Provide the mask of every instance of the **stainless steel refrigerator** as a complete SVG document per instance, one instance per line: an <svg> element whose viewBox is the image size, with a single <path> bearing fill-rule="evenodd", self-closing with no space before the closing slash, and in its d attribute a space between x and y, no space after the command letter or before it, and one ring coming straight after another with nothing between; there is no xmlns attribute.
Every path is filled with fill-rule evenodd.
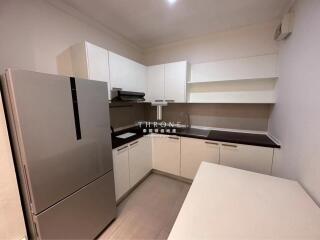
<svg viewBox="0 0 320 240"><path fill-rule="evenodd" d="M24 211L28 226L29 238L52 239L93 239L116 217L116 211L110 128L107 84L103 82L79 79L19 70L8 70L1 78L1 82L14 157L24 204Z"/></svg>

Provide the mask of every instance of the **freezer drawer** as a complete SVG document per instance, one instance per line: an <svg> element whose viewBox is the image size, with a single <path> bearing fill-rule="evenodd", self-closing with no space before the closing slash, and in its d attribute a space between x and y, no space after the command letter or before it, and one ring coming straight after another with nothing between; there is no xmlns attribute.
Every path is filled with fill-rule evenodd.
<svg viewBox="0 0 320 240"><path fill-rule="evenodd" d="M116 217L116 208L114 186L114 180L113 171L111 171L67 198L35 217L35 221L37 225L37 230L38 234L41 239L93 239Z"/></svg>

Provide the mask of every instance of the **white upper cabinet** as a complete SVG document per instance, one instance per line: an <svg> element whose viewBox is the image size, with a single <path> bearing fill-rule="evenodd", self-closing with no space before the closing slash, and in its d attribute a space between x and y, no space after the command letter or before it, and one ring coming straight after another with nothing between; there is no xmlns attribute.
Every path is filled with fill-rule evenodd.
<svg viewBox="0 0 320 240"><path fill-rule="evenodd" d="M88 72L88 78L93 80L97 80L106 82L110 83L109 73L108 54L107 50L104 49L100 47L94 45L90 43L86 43L86 48Z"/></svg>
<svg viewBox="0 0 320 240"><path fill-rule="evenodd" d="M227 81L240 80L261 79L278 78L277 55L263 55L259 56L245 58L235 59L220 61L204 63L196 64L192 65L192 69L191 82L197 83L200 82L206 82Z"/></svg>
<svg viewBox="0 0 320 240"><path fill-rule="evenodd" d="M182 62L177 62L159 65L149 66L147 69L147 100L153 102L165 101L170 102L186 102L186 85L188 73L188 65L186 61L180 61Z"/></svg>
<svg viewBox="0 0 320 240"><path fill-rule="evenodd" d="M146 95L146 101L150 102L203 103L257 103L268 104L276 102L276 96L275 92L278 75L279 77L277 60L278 56L274 54L227 60L214 62L195 64L191 66L185 61L156 65L147 67L134 61L99 47L87 42L74 45L58 56L58 69L60 74L95 80L104 81L108 83L110 100L110 92L112 88L119 88L125 91L144 92Z"/></svg>
<svg viewBox="0 0 320 240"><path fill-rule="evenodd" d="M277 79L279 75L278 72L277 55L261 55L263 56L258 56L239 59L234 59L222 61L196 64L192 65L191 72L191 81L188 82L188 102L195 103L275 103L276 99L275 88Z"/></svg>
<svg viewBox="0 0 320 240"><path fill-rule="evenodd" d="M138 92L142 92L146 93L147 91L147 67L141 64L137 63L135 63L134 74L136 84L135 89Z"/></svg>
<svg viewBox="0 0 320 240"><path fill-rule="evenodd" d="M164 89L165 65L156 65L154 66L149 66L147 69L147 101L154 102L164 101L165 96Z"/></svg>
<svg viewBox="0 0 320 240"><path fill-rule="evenodd" d="M120 88L125 91L146 92L146 67L143 65L124 57L119 55L112 52L109 52L110 75L111 85L112 88Z"/></svg>
<svg viewBox="0 0 320 240"><path fill-rule="evenodd" d="M87 42L84 42L73 45L57 57L58 69L59 74L94 80L104 81L108 83L109 93L109 101L111 98L110 90L114 88L119 88L125 91L142 92L146 93L146 101L153 102L167 101L168 102L186 102L186 87L187 79L190 74L188 72L189 69L186 61L164 64L147 67L127 58Z"/></svg>
<svg viewBox="0 0 320 240"><path fill-rule="evenodd" d="M177 62L173 63L165 64L165 85L164 83L165 89L165 100L168 102L177 102L181 103L186 102L186 93L187 71L188 71L187 66L188 66L186 61L181 61L183 62Z"/></svg>
<svg viewBox="0 0 320 240"><path fill-rule="evenodd" d="M91 80L96 80L106 82L108 83L109 97L110 100L110 85L109 70L108 55L108 51L102 48L87 42L81 42L83 43L76 44L67 49L61 54L57 57L58 69L59 74L76 77L83 78Z"/></svg>

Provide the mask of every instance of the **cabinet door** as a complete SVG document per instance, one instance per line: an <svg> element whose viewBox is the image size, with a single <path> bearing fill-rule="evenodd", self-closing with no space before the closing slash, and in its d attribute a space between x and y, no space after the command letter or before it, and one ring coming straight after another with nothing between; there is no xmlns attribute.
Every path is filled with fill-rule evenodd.
<svg viewBox="0 0 320 240"><path fill-rule="evenodd" d="M89 79L88 58L87 60L87 42L83 42L74 45L65 51L66 54L64 54L67 58L70 57L70 61L68 65L69 65L71 72L65 75L72 76L87 79ZM65 65L65 64L64 60L62 64L59 65Z"/></svg>
<svg viewBox="0 0 320 240"><path fill-rule="evenodd" d="M146 92L146 72L147 70L145 66L136 62L132 60L111 52L109 52L110 70L111 88L120 88L126 91Z"/></svg>
<svg viewBox="0 0 320 240"><path fill-rule="evenodd" d="M108 84L109 100L110 98L110 84L109 71L108 54L107 50L104 49L100 47L94 45L90 43L86 42L86 52L87 58L88 74L88 78L91 80L96 80L101 81L109 83Z"/></svg>
<svg viewBox="0 0 320 240"><path fill-rule="evenodd" d="M186 102L186 92L187 70L187 64L186 60L181 62L177 62L173 63L165 64L165 100L169 102Z"/></svg>
<svg viewBox="0 0 320 240"><path fill-rule="evenodd" d="M135 63L134 66L134 70L133 77L134 75L136 85L135 86L135 91L140 92L146 93L147 89L147 80L146 82L147 74L147 67L141 64L137 63Z"/></svg>
<svg viewBox="0 0 320 240"><path fill-rule="evenodd" d="M129 158L130 180L130 187L132 187L136 184L150 171L152 167L151 166L152 161L151 156L151 146L152 145L148 144L147 139L143 138L140 138L140 139L133 142L129 144Z"/></svg>
<svg viewBox="0 0 320 240"><path fill-rule="evenodd" d="M152 145L153 153L153 157L154 169L158 170L175 175L180 175L180 137L175 136L157 135L157 134L153 136L153 147Z"/></svg>
<svg viewBox="0 0 320 240"><path fill-rule="evenodd" d="M164 100L164 65L157 65L153 66L149 66L147 69L147 101L153 102L162 101Z"/></svg>
<svg viewBox="0 0 320 240"><path fill-rule="evenodd" d="M129 172L129 155L128 146L126 145L113 150L113 160L114 172L115 186L116 200L118 200L128 191L130 187Z"/></svg>
<svg viewBox="0 0 320 240"><path fill-rule="evenodd" d="M130 89L125 89L129 84L124 81L129 81L129 76L128 69L125 62L125 58L119 55L109 51L110 76L111 86L113 88L120 88L124 90L128 90Z"/></svg>
<svg viewBox="0 0 320 240"><path fill-rule="evenodd" d="M109 82L109 74L108 57L108 51L100 47L94 45L90 43L86 43L87 59L89 79L93 80L97 80L107 82Z"/></svg>
<svg viewBox="0 0 320 240"><path fill-rule="evenodd" d="M150 135L147 135L142 138L143 146L143 170L144 174L142 175L145 175L152 170L152 139Z"/></svg>
<svg viewBox="0 0 320 240"><path fill-rule="evenodd" d="M220 148L219 143L212 141L188 138L181 138L181 176L186 178L193 179L195 176L202 161L214 163L219 163Z"/></svg>
<svg viewBox="0 0 320 240"><path fill-rule="evenodd" d="M273 154L273 149L271 148L253 146L236 144L222 143L220 151L220 164L228 166L242 169L260 173L267 174L271 174Z"/></svg>
<svg viewBox="0 0 320 240"><path fill-rule="evenodd" d="M88 42L82 42L77 44L76 44L67 49L57 57L58 73L64 75L87 79L94 80L102 81L108 83L108 91L109 99L111 98L110 93L110 81L108 51L100 47L94 45Z"/></svg>

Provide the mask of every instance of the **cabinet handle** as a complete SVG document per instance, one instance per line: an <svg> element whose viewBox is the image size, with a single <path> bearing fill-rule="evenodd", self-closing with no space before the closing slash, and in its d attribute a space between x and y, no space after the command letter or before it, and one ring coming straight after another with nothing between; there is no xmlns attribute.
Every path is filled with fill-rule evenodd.
<svg viewBox="0 0 320 240"><path fill-rule="evenodd" d="M170 139L179 140L179 137L177 137L169 136L168 138Z"/></svg>
<svg viewBox="0 0 320 240"><path fill-rule="evenodd" d="M123 150L129 147L127 146L123 146L125 147L120 148L117 150L118 152Z"/></svg>
<svg viewBox="0 0 320 240"><path fill-rule="evenodd" d="M156 99L155 102L163 102L163 100Z"/></svg>
<svg viewBox="0 0 320 240"><path fill-rule="evenodd" d="M137 141L135 142L130 144L130 146L132 146L136 145L139 141Z"/></svg>
<svg viewBox="0 0 320 240"><path fill-rule="evenodd" d="M237 148L239 146L235 145L227 144L222 144L222 146L228 147Z"/></svg>
<svg viewBox="0 0 320 240"><path fill-rule="evenodd" d="M168 100L164 100L168 103L174 103L175 101L176 100L172 100L166 99Z"/></svg>
<svg viewBox="0 0 320 240"><path fill-rule="evenodd" d="M214 145L218 145L220 144L213 142L209 142L207 141L204 143Z"/></svg>

